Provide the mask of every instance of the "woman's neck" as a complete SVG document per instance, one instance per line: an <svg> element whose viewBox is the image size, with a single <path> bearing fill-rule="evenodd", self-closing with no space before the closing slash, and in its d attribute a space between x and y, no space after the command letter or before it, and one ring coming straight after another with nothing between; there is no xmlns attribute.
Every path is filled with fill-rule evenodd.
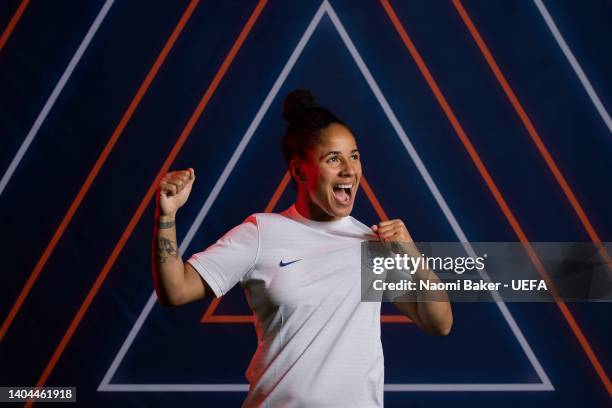
<svg viewBox="0 0 612 408"><path fill-rule="evenodd" d="M304 217L314 221L326 222L339 220L340 218L329 215L313 202L310 199L306 194L302 194L298 193L298 196L295 205L296 210Z"/></svg>

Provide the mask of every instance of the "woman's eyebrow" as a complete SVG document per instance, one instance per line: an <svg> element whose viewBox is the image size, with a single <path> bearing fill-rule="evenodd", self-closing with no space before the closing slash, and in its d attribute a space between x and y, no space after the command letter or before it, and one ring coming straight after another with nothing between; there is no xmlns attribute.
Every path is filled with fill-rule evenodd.
<svg viewBox="0 0 612 408"><path fill-rule="evenodd" d="M326 153L322 155L321 155L320 159L324 159L326 157L333 154L341 154L341 152L339 151L330 151Z"/></svg>
<svg viewBox="0 0 612 408"><path fill-rule="evenodd" d="M329 151L321 156L321 160L322 159L332 154L341 154L341 152L339 151ZM359 152L358 149L354 149L349 153L353 154L351 153Z"/></svg>

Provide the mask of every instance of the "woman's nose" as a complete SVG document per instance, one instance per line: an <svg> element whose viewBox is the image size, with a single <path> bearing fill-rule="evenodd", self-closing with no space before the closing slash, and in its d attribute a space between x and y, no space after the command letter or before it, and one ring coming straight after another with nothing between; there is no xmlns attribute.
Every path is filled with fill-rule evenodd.
<svg viewBox="0 0 612 408"><path fill-rule="evenodd" d="M355 173L355 169L353 164L349 161L344 161L344 163L342 167L341 172L342 175L346 175L353 176Z"/></svg>

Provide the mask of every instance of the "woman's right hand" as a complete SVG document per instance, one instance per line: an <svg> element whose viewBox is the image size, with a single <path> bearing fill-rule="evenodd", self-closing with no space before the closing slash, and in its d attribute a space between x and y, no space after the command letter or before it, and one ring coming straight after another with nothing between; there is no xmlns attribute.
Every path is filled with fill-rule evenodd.
<svg viewBox="0 0 612 408"><path fill-rule="evenodd" d="M159 214L165 216L174 215L177 211L187 200L191 191L195 178L195 173L193 167L187 170L168 172L163 178L160 184L158 191Z"/></svg>

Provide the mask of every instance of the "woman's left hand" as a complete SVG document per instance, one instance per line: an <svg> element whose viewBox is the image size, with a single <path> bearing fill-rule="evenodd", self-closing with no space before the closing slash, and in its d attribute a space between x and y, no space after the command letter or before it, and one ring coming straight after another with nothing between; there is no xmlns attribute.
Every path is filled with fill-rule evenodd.
<svg viewBox="0 0 612 408"><path fill-rule="evenodd" d="M395 220L382 221L377 224L371 227L372 231L379 236L379 239L383 242L413 242L413 240L404 224L402 220L398 219L393 219Z"/></svg>

